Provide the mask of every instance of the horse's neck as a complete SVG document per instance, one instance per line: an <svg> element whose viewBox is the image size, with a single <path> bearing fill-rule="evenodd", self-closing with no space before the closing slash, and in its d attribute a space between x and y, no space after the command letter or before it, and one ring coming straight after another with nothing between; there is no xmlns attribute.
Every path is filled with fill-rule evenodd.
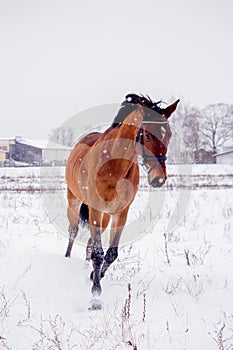
<svg viewBox="0 0 233 350"><path fill-rule="evenodd" d="M143 118L143 111L141 107L139 105L137 108L126 117L123 123L123 125L136 126L134 127L139 128L142 122Z"/></svg>
<svg viewBox="0 0 233 350"><path fill-rule="evenodd" d="M142 108L138 107L137 108L127 116L119 129L119 134L122 134L122 136L132 140L135 140L135 138L139 128L140 128L143 118L143 113Z"/></svg>
<svg viewBox="0 0 233 350"><path fill-rule="evenodd" d="M143 116L142 109L138 108L132 112L128 115L120 126L116 129L112 130L114 133L114 139L110 134L111 143L109 144L113 158L119 159L120 158L134 162L130 165L127 161L123 165L127 167L126 171L127 173L129 167L134 163L138 156L135 150L135 139L142 122Z"/></svg>

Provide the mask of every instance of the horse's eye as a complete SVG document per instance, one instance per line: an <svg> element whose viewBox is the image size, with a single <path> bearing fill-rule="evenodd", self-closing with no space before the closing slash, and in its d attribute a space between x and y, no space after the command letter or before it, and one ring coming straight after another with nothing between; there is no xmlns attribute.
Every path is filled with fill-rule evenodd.
<svg viewBox="0 0 233 350"><path fill-rule="evenodd" d="M149 141L151 140L151 136L148 134L146 134L146 140Z"/></svg>

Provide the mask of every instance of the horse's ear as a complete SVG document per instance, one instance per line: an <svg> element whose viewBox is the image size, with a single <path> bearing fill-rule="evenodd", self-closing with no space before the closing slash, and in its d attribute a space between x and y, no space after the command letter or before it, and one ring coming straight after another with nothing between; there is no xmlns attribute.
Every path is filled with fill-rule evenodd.
<svg viewBox="0 0 233 350"><path fill-rule="evenodd" d="M170 117L172 113L176 110L177 104L178 104L180 100L178 98L178 100L164 109L163 110L164 115L168 118Z"/></svg>

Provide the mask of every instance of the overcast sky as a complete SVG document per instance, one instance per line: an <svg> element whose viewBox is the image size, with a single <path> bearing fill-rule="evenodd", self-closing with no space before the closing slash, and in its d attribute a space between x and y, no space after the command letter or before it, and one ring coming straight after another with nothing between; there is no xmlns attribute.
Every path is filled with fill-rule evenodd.
<svg viewBox="0 0 233 350"><path fill-rule="evenodd" d="M119 0L115 1L107 0L0 0L0 40L1 44L0 65L0 116L1 120L0 137L11 137L17 135L38 138L45 138L51 129L59 126L68 118L80 111L92 106L121 101L127 92L147 93L154 99L170 100L172 96L200 107L216 102L233 103L233 16L233 0Z"/></svg>

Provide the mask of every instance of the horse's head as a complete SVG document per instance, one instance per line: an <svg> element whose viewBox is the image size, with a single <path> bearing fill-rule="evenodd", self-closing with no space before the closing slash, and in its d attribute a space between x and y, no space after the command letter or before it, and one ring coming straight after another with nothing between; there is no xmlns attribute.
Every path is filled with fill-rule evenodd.
<svg viewBox="0 0 233 350"><path fill-rule="evenodd" d="M161 187L165 182L167 178L166 165L166 155L169 142L172 135L170 128L168 119L175 110L179 101L179 100L165 108L160 108L157 103L152 101L149 97L139 96L135 94L130 94L126 96L126 102L133 104L140 104L143 108L143 120L141 126L138 131L136 136L135 143L136 144L140 145L139 152L142 158L142 162L148 174L148 183L154 187Z"/></svg>

